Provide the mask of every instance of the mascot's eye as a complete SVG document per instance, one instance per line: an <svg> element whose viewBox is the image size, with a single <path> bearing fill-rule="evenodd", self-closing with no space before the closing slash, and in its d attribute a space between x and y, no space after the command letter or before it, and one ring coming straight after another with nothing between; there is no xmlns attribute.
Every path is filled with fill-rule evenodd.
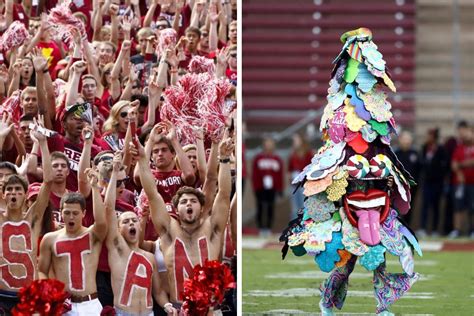
<svg viewBox="0 0 474 316"><path fill-rule="evenodd" d="M385 178L389 176L391 172L392 168L392 163L390 159L384 155L383 154L379 154L374 157L370 160L370 171L373 176L380 178Z"/></svg>
<svg viewBox="0 0 474 316"><path fill-rule="evenodd" d="M350 157L346 164L346 169L351 177L355 178L360 179L364 178L370 171L370 167L369 162L364 156L360 155L352 155L354 156Z"/></svg>

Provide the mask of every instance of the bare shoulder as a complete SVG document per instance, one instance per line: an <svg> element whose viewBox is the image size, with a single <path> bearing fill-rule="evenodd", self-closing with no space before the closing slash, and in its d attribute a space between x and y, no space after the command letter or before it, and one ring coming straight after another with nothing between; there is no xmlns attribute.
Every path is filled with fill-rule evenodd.
<svg viewBox="0 0 474 316"><path fill-rule="evenodd" d="M41 242L42 244L46 244L50 245L60 237L61 231L59 230L60 231L55 231L46 233L43 237Z"/></svg>
<svg viewBox="0 0 474 316"><path fill-rule="evenodd" d="M154 260L154 255L151 253L147 251L144 251L143 249L139 249L135 252L137 252L142 255L146 258L151 262L155 261Z"/></svg>

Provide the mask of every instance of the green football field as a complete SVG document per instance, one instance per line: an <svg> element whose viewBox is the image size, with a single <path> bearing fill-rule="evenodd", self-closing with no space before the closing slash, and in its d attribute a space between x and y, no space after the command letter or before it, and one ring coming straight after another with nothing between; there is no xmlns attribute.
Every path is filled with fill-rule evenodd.
<svg viewBox="0 0 474 316"><path fill-rule="evenodd" d="M243 252L242 273L243 288L242 297L242 309L244 315L260 314L269 315L282 315L303 314L318 315L319 286L329 274L320 271L309 256L296 257L290 251L283 262L279 250L244 250ZM421 273L421 278L413 286L409 292L392 306L391 311L397 315L474 315L474 252L424 252L423 257L415 256L415 271ZM357 263L355 269L349 278L349 291L343 309L335 312L338 315L369 315L375 313L375 300L373 296L372 274ZM397 258L387 255L387 272L401 272L402 270Z"/></svg>

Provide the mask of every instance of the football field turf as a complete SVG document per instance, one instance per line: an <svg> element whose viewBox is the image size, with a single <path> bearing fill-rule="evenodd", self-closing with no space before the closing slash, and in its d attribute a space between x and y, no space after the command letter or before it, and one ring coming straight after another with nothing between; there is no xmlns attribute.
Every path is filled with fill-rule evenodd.
<svg viewBox="0 0 474 316"><path fill-rule="evenodd" d="M321 272L310 256L295 257L290 250L284 262L281 258L280 250L262 249L254 250L244 249L243 253L242 272L243 289L242 296L242 309L244 315L262 314L271 315L284 315L295 314L318 315L319 287L329 274ZM397 315L474 315L474 252L429 252L425 251L422 257L415 256L415 271L421 274L420 278L413 286L409 292L392 306L391 311ZM344 306L341 311L335 310L336 315L375 315L375 300L373 295L372 274L357 263L355 268L349 279L349 289ZM403 272L397 258L390 255L387 258L387 272Z"/></svg>

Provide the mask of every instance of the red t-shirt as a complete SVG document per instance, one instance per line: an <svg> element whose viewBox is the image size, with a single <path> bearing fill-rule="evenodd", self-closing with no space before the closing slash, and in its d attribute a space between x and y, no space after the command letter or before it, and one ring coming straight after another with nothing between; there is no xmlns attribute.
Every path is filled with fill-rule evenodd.
<svg viewBox="0 0 474 316"><path fill-rule="evenodd" d="M459 144L455 149L451 160L458 162L462 162L466 160L470 160L474 159L474 145L467 146L463 144ZM465 167L460 169L464 176L465 184L470 184L470 185L474 184L474 167ZM452 184L459 184L457 177L455 173L453 173Z"/></svg>
<svg viewBox="0 0 474 316"><path fill-rule="evenodd" d="M56 135L48 139L48 146L51 152L56 151L64 152L69 159L69 163L70 171L68 177L67 176L66 188L71 191L77 191L78 187L77 172L79 168L79 162L82 154L83 146L83 142L77 144L73 143L65 137L59 134ZM92 144L91 155L92 160L101 150L96 146Z"/></svg>
<svg viewBox="0 0 474 316"><path fill-rule="evenodd" d="M53 41L49 41L51 42L39 42L36 46L40 48L41 48L42 55L48 60L48 68L50 73L55 69L58 63L62 58L61 53L61 51L57 44Z"/></svg>
<svg viewBox="0 0 474 316"><path fill-rule="evenodd" d="M275 190L278 192L282 192L283 186L283 163L280 157L274 154L260 153L255 158L253 163L252 178L254 190L257 191L266 189L267 190Z"/></svg>
<svg viewBox="0 0 474 316"><path fill-rule="evenodd" d="M307 165L311 163L311 160L313 156L313 152L309 151L302 156L300 156L295 152L292 153L289 159L288 168L289 173L293 172L301 172Z"/></svg>

